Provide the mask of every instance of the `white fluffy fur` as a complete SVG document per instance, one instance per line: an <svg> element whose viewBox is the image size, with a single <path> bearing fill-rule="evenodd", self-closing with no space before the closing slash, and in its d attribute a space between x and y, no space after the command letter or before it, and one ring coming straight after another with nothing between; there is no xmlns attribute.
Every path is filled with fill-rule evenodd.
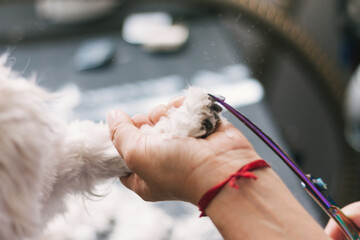
<svg viewBox="0 0 360 240"><path fill-rule="evenodd" d="M200 137L208 134L206 130L202 125L204 120L208 120L215 129L218 119L219 121L218 114L215 112L210 110L209 107L213 104L213 100L209 98L207 91L203 89L194 87L190 87L187 91L186 95L186 99L183 104L179 109L173 108L169 109L167 117L162 117L158 123L153 127L148 126L150 125L142 125L141 131L148 134L157 133L167 133L171 136L179 136L183 137L185 136Z"/></svg>
<svg viewBox="0 0 360 240"><path fill-rule="evenodd" d="M0 239L9 239L36 238L41 229L56 213L64 211L63 199L69 193L91 192L92 188L98 181L114 177L126 175L129 171L109 139L109 133L107 128L103 123L97 124L89 121L75 122L68 125L56 117L48 107L47 102L51 96L31 82L12 72L4 66L5 58L3 57L0 64Z"/></svg>
<svg viewBox="0 0 360 240"><path fill-rule="evenodd" d="M32 82L13 72L5 65L7 58L3 56L0 60L0 239L37 239L48 221L57 214L65 210L64 199L68 194L85 193L90 193L98 181L129 174L129 170L109 139L109 132L105 124L88 121L78 121L67 124L56 116L49 107L49 101L54 101L53 96L37 86ZM219 118L218 113L209 108L212 103L205 91L197 89L191 89L184 104L179 110L172 109L169 113L170 118L164 118L153 128L147 127L146 132L165 132L180 136L203 136L206 132L203 128L203 119L208 119L215 126Z"/></svg>

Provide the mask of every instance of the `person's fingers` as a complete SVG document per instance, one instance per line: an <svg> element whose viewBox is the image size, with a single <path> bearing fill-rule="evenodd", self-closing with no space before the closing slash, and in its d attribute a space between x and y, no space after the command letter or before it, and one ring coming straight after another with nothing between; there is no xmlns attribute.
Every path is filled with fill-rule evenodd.
<svg viewBox="0 0 360 240"><path fill-rule="evenodd" d="M153 125L152 124L149 118L149 117L143 114L137 114L133 116L132 115L131 119L136 127L139 128L143 125L145 124L149 125Z"/></svg>
<svg viewBox="0 0 360 240"><path fill-rule="evenodd" d="M109 126L110 134L112 140L116 148L120 154L126 161L130 169L132 169L129 163L135 156L138 151L137 150L141 145L141 141L143 136L140 131L133 123L130 117L125 113L118 110L113 110L115 111L110 112L107 117L107 121Z"/></svg>
<svg viewBox="0 0 360 240"><path fill-rule="evenodd" d="M342 209L343 213L353 221L356 226L360 227L360 202L356 202L349 205L348 205ZM334 220L331 219L325 228L325 233L333 239L336 240L341 240L346 239L344 235L337 224L336 224Z"/></svg>
<svg viewBox="0 0 360 240"><path fill-rule="evenodd" d="M124 186L131 190L137 194L141 197L143 196L144 189L142 189L143 187L144 182L137 174L133 173L125 177L120 177L120 180Z"/></svg>
<svg viewBox="0 0 360 240"><path fill-rule="evenodd" d="M143 200L148 201L152 201L157 200L157 199L153 197L153 195L152 191L144 180L140 178L137 174L136 174L133 173L128 176L124 177L121 177L120 180L124 186L131 190L140 196Z"/></svg>
<svg viewBox="0 0 360 240"><path fill-rule="evenodd" d="M346 240L346 238L335 221L331 219L328 223L325 229L325 233L334 240Z"/></svg>
<svg viewBox="0 0 360 240"><path fill-rule="evenodd" d="M167 107L168 109L172 107L178 108L183 105L184 99L185 101L185 96L177 96L173 98L168 102Z"/></svg>
<svg viewBox="0 0 360 240"><path fill-rule="evenodd" d="M167 111L168 109L166 105L162 104L155 107L150 110L148 115L150 120L152 124L156 124L160 119L162 117L167 115Z"/></svg>
<svg viewBox="0 0 360 240"><path fill-rule="evenodd" d="M135 175L136 177L135 173L132 173L127 176L121 177L119 178L122 184L129 189L133 191L134 181Z"/></svg>

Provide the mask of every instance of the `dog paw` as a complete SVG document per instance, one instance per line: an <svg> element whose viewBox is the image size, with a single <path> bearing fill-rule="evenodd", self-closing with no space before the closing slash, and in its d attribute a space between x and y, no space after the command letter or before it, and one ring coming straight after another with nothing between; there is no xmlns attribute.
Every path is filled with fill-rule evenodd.
<svg viewBox="0 0 360 240"><path fill-rule="evenodd" d="M195 87L190 87L186 92L186 97L182 107L169 109L166 117L162 117L156 125L152 127L148 125L142 125L141 131L148 134L157 133L167 133L172 136L178 136L182 137L186 136L195 137L205 137L214 132L221 118L220 112L223 109L209 96L207 91L203 89Z"/></svg>

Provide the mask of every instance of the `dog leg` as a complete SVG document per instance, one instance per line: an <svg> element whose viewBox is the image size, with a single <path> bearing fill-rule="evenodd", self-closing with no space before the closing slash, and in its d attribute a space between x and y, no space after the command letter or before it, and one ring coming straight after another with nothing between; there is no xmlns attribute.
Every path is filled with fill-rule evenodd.
<svg viewBox="0 0 360 240"><path fill-rule="evenodd" d="M60 160L56 167L56 178L48 195L44 197L43 208L42 210L44 223L51 219L55 215L60 212L65 212L65 207L63 201L64 197L68 194L87 193L92 195L95 186L105 180L128 175L130 172L125 163L113 145L110 139L108 127L102 123L96 123L89 121L76 121L69 124L65 129L65 133L62 142L62 156L57 156Z"/></svg>
<svg viewBox="0 0 360 240"><path fill-rule="evenodd" d="M109 131L106 125L102 123L96 123L89 121L75 121L68 126L67 133L64 141L65 151L66 155L58 167L58 179L62 182L67 184L71 183L71 187L73 192L86 191L90 191L96 182L107 179L121 176L125 176L130 173L129 169L127 167L110 140Z"/></svg>

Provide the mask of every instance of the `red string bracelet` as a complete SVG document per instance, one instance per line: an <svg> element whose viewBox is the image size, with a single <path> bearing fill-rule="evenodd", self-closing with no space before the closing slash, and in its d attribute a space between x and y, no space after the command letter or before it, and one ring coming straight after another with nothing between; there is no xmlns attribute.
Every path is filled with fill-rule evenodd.
<svg viewBox="0 0 360 240"><path fill-rule="evenodd" d="M256 160L247 164L241 168L235 173L230 175L228 178L216 185L209 189L202 197L198 203L198 205L200 212L201 212L200 217L207 216L205 212L205 210L210 203L213 199L226 184L229 183L231 187L235 189L239 189L239 187L236 182L237 179L242 178L251 178L255 180L257 179L257 176L251 172L250 171L266 167L270 167L270 165L266 162L264 160L260 159L261 160Z"/></svg>

